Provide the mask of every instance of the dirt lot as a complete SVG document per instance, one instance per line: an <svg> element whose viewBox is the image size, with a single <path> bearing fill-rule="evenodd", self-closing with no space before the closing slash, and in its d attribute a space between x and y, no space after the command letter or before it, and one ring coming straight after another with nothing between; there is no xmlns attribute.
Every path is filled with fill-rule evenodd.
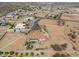
<svg viewBox="0 0 79 59"><path fill-rule="evenodd" d="M70 20L78 20L79 22L79 14L63 14L61 18L61 19Z"/></svg>
<svg viewBox="0 0 79 59"><path fill-rule="evenodd" d="M50 49L50 45L53 44L60 44L67 43L68 45L67 51L71 51L72 50L72 46L70 42L68 41L66 35L65 37L66 33L65 32L64 34L65 30L67 31L65 28L64 26L60 26L56 25L56 22L48 19L43 19L45 20L41 20L40 23L40 24L45 25L46 25L46 27L48 31L50 38L46 41L42 42L42 43L37 45L35 48L37 48L41 47L42 48L42 47L46 48L46 47ZM43 46L41 46L41 45L42 45Z"/></svg>
<svg viewBox="0 0 79 59"><path fill-rule="evenodd" d="M8 33L7 33L0 42L0 50L12 50L23 49L26 38L26 36L21 33L17 33L12 32Z"/></svg>
<svg viewBox="0 0 79 59"><path fill-rule="evenodd" d="M74 53L74 50L72 48L74 45L78 50L79 48L78 49L79 43L78 45L79 38L78 40L79 36L77 36L76 41L76 43L75 44L70 41L68 36L66 35L69 33L70 29L74 29L75 27L75 30L79 31L78 28L79 30L78 24L79 26L79 23L69 22L67 22L65 26L58 26L56 23L56 21L53 21L49 19L43 19L45 20L41 20L39 23L43 25L46 25L46 27L50 36L50 38L46 41L42 42L42 43L35 46L35 48L40 48L38 47L44 48L48 48L47 52L48 50L48 54L50 57L52 53L53 54L55 51L50 49L50 45L53 44L60 44L67 43L67 46L68 44L66 51L65 49L64 53L65 51L71 53L69 54L74 54L74 56L76 52ZM66 26L69 25L69 27ZM72 50L73 52L73 53L71 52ZM79 35L79 34L78 33L78 35Z"/></svg>

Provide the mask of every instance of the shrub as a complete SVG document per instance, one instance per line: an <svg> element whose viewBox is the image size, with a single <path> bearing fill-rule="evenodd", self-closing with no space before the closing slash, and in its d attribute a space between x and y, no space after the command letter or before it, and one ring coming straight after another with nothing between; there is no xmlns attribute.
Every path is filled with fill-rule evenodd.
<svg viewBox="0 0 79 59"><path fill-rule="evenodd" d="M25 45L26 46L29 42L26 40Z"/></svg>
<svg viewBox="0 0 79 59"><path fill-rule="evenodd" d="M37 56L39 56L38 52L36 55Z"/></svg>
<svg viewBox="0 0 79 59"><path fill-rule="evenodd" d="M75 39L76 37L76 35L74 34L70 36L73 38L71 39Z"/></svg>
<svg viewBox="0 0 79 59"><path fill-rule="evenodd" d="M60 57L62 56L58 53L56 53L52 56L55 57Z"/></svg>
<svg viewBox="0 0 79 59"><path fill-rule="evenodd" d="M61 57L69 57L71 55L67 54L61 54Z"/></svg>
<svg viewBox="0 0 79 59"><path fill-rule="evenodd" d="M57 19L58 17L58 15L56 15L52 18Z"/></svg>
<svg viewBox="0 0 79 59"><path fill-rule="evenodd" d="M76 37L76 32L74 31L72 31L67 35L73 39L77 38Z"/></svg>
<svg viewBox="0 0 79 59"><path fill-rule="evenodd" d="M33 49L33 45L29 45L31 44L27 45L26 49L30 50Z"/></svg>
<svg viewBox="0 0 79 59"><path fill-rule="evenodd" d="M59 45L55 44L56 45L51 45L51 49L52 48L57 51L62 51L61 47Z"/></svg>
<svg viewBox="0 0 79 59"><path fill-rule="evenodd" d="M60 46L65 50L66 47L67 49L67 44L65 43Z"/></svg>
<svg viewBox="0 0 79 59"><path fill-rule="evenodd" d="M56 53L52 56L55 57L68 57L71 56L67 53Z"/></svg>
<svg viewBox="0 0 79 59"><path fill-rule="evenodd" d="M73 50L77 50L73 45L72 49L73 47Z"/></svg>
<svg viewBox="0 0 79 59"><path fill-rule="evenodd" d="M66 55L65 54L61 54L61 57L66 57Z"/></svg>
<svg viewBox="0 0 79 59"><path fill-rule="evenodd" d="M58 45L59 44L51 45L51 49L52 48L57 51L61 51L66 49L67 48L67 44L65 42L64 44Z"/></svg>
<svg viewBox="0 0 79 59"><path fill-rule="evenodd" d="M60 25L64 26L65 25L65 21L61 20L58 20L57 23L57 25Z"/></svg>

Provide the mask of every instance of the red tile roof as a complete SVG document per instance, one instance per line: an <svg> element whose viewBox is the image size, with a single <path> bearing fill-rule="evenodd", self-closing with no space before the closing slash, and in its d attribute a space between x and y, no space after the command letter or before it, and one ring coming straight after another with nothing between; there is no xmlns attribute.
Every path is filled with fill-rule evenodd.
<svg viewBox="0 0 79 59"><path fill-rule="evenodd" d="M30 37L33 39L38 39L36 40L42 41L42 39L45 39L43 34L45 33L43 33L38 30L37 31L33 31L30 33Z"/></svg>

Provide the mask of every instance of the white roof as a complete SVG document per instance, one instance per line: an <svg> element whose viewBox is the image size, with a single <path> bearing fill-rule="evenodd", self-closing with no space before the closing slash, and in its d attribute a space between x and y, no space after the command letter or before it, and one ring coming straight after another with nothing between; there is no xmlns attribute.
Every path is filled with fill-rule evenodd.
<svg viewBox="0 0 79 59"><path fill-rule="evenodd" d="M34 20L34 17L27 17L29 18L25 18L27 19Z"/></svg>
<svg viewBox="0 0 79 59"><path fill-rule="evenodd" d="M20 23L18 24L14 27L19 29L23 28L24 30L25 26L24 25L26 24Z"/></svg>

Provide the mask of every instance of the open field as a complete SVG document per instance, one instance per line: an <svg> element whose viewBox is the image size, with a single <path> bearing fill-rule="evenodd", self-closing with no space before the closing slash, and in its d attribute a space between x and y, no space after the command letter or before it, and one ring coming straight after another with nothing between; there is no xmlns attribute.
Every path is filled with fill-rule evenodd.
<svg viewBox="0 0 79 59"><path fill-rule="evenodd" d="M15 33L11 32L12 33L6 33L6 34L2 39L0 42L0 50L15 50L22 49L22 46L25 44L23 43L26 39L23 37L25 36L19 33ZM18 39L17 40L17 38L18 38ZM21 43L21 44L20 45L20 43Z"/></svg>
<svg viewBox="0 0 79 59"><path fill-rule="evenodd" d="M73 20L71 21L76 20L74 21L79 21L78 17L79 19L79 14L63 14L61 18L62 19L69 20Z"/></svg>

